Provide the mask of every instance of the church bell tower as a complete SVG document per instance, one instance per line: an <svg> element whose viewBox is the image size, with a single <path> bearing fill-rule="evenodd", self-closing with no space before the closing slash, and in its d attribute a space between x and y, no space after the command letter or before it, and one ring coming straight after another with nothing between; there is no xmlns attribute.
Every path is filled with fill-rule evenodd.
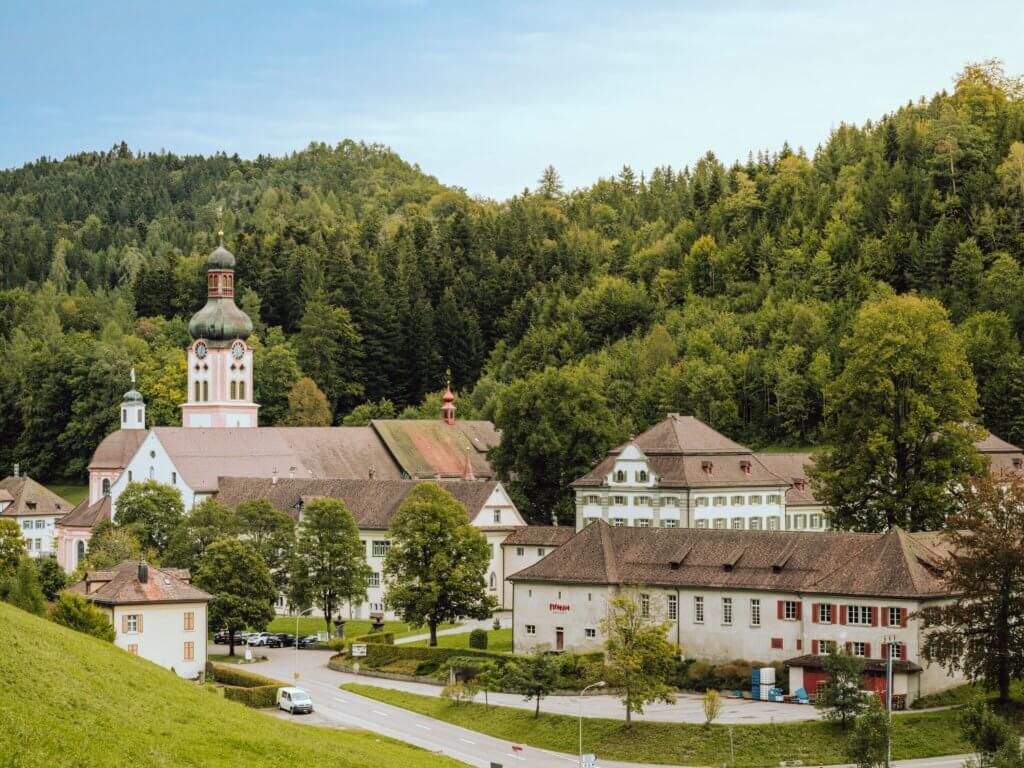
<svg viewBox="0 0 1024 768"><path fill-rule="evenodd" d="M191 318L188 328L193 341L188 350L188 401L181 406L184 427L224 428L257 427L258 406L253 400L253 348L246 342L253 329L251 319L234 303L234 256L221 245L208 256L207 265L208 298L205 306Z"/></svg>

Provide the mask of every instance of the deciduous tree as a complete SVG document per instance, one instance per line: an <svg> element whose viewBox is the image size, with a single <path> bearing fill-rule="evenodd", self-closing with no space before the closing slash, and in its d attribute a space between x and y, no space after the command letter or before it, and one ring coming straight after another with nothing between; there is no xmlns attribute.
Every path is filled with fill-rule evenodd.
<svg viewBox="0 0 1024 768"><path fill-rule="evenodd" d="M429 646L437 646L437 625L466 616L482 619L489 617L496 604L495 599L487 594L486 574L490 561L490 549L483 534L470 524L465 507L437 483L422 483L416 487L402 503L392 522L390 530L391 544L384 562L384 571L388 579L387 602L407 622L414 625L427 624L430 634Z"/></svg>
<svg viewBox="0 0 1024 768"><path fill-rule="evenodd" d="M292 602L296 605L307 605L312 602L319 606L323 612L329 635L332 630L332 620L343 604L358 605L366 599L367 583L372 571L365 558L365 549L354 521L344 502L334 499L321 498L312 500L305 505L297 532L294 556L292 560Z"/></svg>
<svg viewBox="0 0 1024 768"><path fill-rule="evenodd" d="M606 616L601 623L601 632L605 634L606 672L609 685L621 690L621 698L625 706L627 728L631 725L633 713L642 713L645 705L659 701L670 703L675 701L674 689L667 682L679 653L678 647L668 641L666 636L670 623L654 620L650 605L650 597L637 593L617 596L610 601ZM646 598L648 608L644 609L643 602Z"/></svg>
<svg viewBox="0 0 1024 768"><path fill-rule="evenodd" d="M40 586L36 569L28 555L24 555L21 559L14 575L8 578L7 583L3 586L4 600L20 609L36 615L42 615L46 608L46 601Z"/></svg>
<svg viewBox="0 0 1024 768"><path fill-rule="evenodd" d="M195 571L206 548L216 540L233 536L239 533L241 528L240 521L233 511L213 498L208 498L195 507L187 516L183 517L171 532L162 561L166 565Z"/></svg>
<svg viewBox="0 0 1024 768"><path fill-rule="evenodd" d="M891 724L889 714L885 711L878 696L870 696L864 713L857 717L846 750L851 761L859 768L880 768L888 764L888 749L891 736Z"/></svg>
<svg viewBox="0 0 1024 768"><path fill-rule="evenodd" d="M922 650L925 659L940 664L949 671L961 671L972 679L982 681L988 689L997 689L1001 701L1009 700L1011 680L1024 678L1024 560L1024 481L1015 475L976 478L970 487L963 510L950 518L944 535L952 553L944 562L944 578L951 592L959 596L949 604L926 607L920 612L926 629Z"/></svg>
<svg viewBox="0 0 1024 768"><path fill-rule="evenodd" d="M58 595L68 584L67 575L54 557L38 557L33 559L33 564L35 565L40 586L47 601L55 601Z"/></svg>
<svg viewBox="0 0 1024 768"><path fill-rule="evenodd" d="M301 377L291 388L287 395L288 409L284 422L286 426L304 427L319 426L330 426L332 421L330 404L325 395L310 377Z"/></svg>
<svg viewBox="0 0 1024 768"><path fill-rule="evenodd" d="M214 596L208 607L208 622L211 629L229 631L229 655L234 655L235 633L250 627L262 631L273 617L276 594L269 570L260 555L250 543L233 539L221 539L210 544L203 554L193 580L196 585Z"/></svg>
<svg viewBox="0 0 1024 768"><path fill-rule="evenodd" d="M284 591L288 580L288 566L290 562L295 541L295 524L292 517L278 510L265 498L240 503L236 511L242 534L260 553L270 570L278 589Z"/></svg>
<svg viewBox="0 0 1024 768"><path fill-rule="evenodd" d="M18 525L13 519L0 519L0 583L13 576L17 569L21 558L26 552L25 543Z"/></svg>
<svg viewBox="0 0 1024 768"><path fill-rule="evenodd" d="M824 667L827 677L816 698L815 705L821 711L826 719L840 722L844 730L864 709L867 703L861 689L861 680L863 672L863 660L839 648L825 657Z"/></svg>
<svg viewBox="0 0 1024 768"><path fill-rule="evenodd" d="M119 526L130 526L139 532L142 546L152 547L161 552L166 548L171 533L184 517L184 507L181 494L177 488L162 484L154 480L148 480L141 483L129 483L116 502L115 522Z"/></svg>
<svg viewBox="0 0 1024 768"><path fill-rule="evenodd" d="M865 305L859 312L851 335L842 343L846 359L842 372L828 389L829 447L821 453L811 473L819 496L832 511L833 524L839 528L876 532L898 525L912 530L937 529L959 504L959 492L982 467L973 443L981 434L969 424L977 409L977 391L960 336L955 332L943 307L935 299L896 295Z"/></svg>
<svg viewBox="0 0 1024 768"><path fill-rule="evenodd" d="M525 701L535 701L535 717L539 716L541 700L556 691L558 683L558 672L557 659L544 648L537 648L531 655L515 657L505 665L502 677L502 687L523 696Z"/></svg>

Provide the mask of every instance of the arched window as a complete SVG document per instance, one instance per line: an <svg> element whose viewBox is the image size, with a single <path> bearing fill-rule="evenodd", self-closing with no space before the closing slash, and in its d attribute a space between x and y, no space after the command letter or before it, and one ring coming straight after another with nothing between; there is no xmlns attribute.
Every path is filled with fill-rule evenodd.
<svg viewBox="0 0 1024 768"><path fill-rule="evenodd" d="M84 540L79 540L77 543L77 562L80 562L84 560L86 555L86 544Z"/></svg>
<svg viewBox="0 0 1024 768"><path fill-rule="evenodd" d="M203 396L203 401L209 401L209 381L205 380L202 382Z"/></svg>
<svg viewBox="0 0 1024 768"><path fill-rule="evenodd" d="M240 381L238 385L239 397L240 400L245 400L246 396L246 390L245 381Z"/></svg>
<svg viewBox="0 0 1024 768"><path fill-rule="evenodd" d="M199 403L201 392L201 386L200 381L196 380L194 383L194 401Z"/></svg>
<svg viewBox="0 0 1024 768"><path fill-rule="evenodd" d="M618 483L622 483L626 482L626 472L623 470L616 470L614 474L614 481Z"/></svg>
<svg viewBox="0 0 1024 768"><path fill-rule="evenodd" d="M636 473L636 477L638 482L648 482L648 474L646 470L641 470Z"/></svg>
<svg viewBox="0 0 1024 768"><path fill-rule="evenodd" d="M230 381L230 399L233 400L237 399L237 385L235 381Z"/></svg>
<svg viewBox="0 0 1024 768"><path fill-rule="evenodd" d="M110 494L111 483L109 478L103 478L101 483L103 496L109 496Z"/></svg>
<svg viewBox="0 0 1024 768"><path fill-rule="evenodd" d="M490 590L496 590L497 584L496 574L492 572L490 575Z"/></svg>

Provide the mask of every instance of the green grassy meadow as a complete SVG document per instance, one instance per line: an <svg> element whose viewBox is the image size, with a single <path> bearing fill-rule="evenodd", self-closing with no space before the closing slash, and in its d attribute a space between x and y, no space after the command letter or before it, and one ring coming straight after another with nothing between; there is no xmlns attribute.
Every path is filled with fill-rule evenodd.
<svg viewBox="0 0 1024 768"><path fill-rule="evenodd" d="M719 765L730 763L738 768L776 766L783 760L799 760L808 765L848 763L844 748L848 736L837 724L815 721L797 723L731 726L736 760L730 758L730 726L636 721L627 729L623 720L588 718L584 720L584 749L608 760L690 765ZM574 755L578 748L578 718L543 713L535 720L532 710L490 706L479 703L455 705L435 697L416 695L369 685L354 684L342 686L345 690L498 738ZM906 759L965 753L969 746L962 740L955 709L899 716L894 721L893 759Z"/></svg>
<svg viewBox="0 0 1024 768"><path fill-rule="evenodd" d="M85 499L88 495L88 485L66 484L47 484L46 486L49 490L68 501L73 505L76 505Z"/></svg>
<svg viewBox="0 0 1024 768"><path fill-rule="evenodd" d="M499 653L512 653L512 628L506 628L497 630L488 630L488 651ZM437 647L450 648L469 648L469 631L448 635L442 635L437 638ZM413 646L428 646L428 640L420 640L409 644Z"/></svg>
<svg viewBox="0 0 1024 768"><path fill-rule="evenodd" d="M327 627L325 620L321 617L308 617L298 617L299 636L310 635L325 631ZM296 617L279 616L272 620L267 629L268 632L296 634ZM385 622L385 632L393 632L398 637L418 634L427 632L426 627L410 627L408 623L397 621ZM345 633L346 637L353 637L369 633L372 628L371 622L367 620L346 620ZM444 624L439 628L450 628L460 626L456 624Z"/></svg>
<svg viewBox="0 0 1024 768"><path fill-rule="evenodd" d="M376 768L393 765L408 768L454 768L462 764L386 738L359 731L343 731L297 724L230 702L147 661L105 643L0 603L0 730L0 765L22 768L116 768L129 765L150 768L280 768L285 765L329 765L333 768Z"/></svg>

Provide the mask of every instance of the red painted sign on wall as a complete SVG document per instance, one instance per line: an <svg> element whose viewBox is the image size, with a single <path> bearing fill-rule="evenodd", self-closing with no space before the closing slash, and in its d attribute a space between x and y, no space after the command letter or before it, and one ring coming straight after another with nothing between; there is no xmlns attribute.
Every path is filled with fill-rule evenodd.
<svg viewBox="0 0 1024 768"><path fill-rule="evenodd" d="M566 604L554 603L549 603L549 610L552 612L561 613L565 613L570 611L570 606Z"/></svg>

